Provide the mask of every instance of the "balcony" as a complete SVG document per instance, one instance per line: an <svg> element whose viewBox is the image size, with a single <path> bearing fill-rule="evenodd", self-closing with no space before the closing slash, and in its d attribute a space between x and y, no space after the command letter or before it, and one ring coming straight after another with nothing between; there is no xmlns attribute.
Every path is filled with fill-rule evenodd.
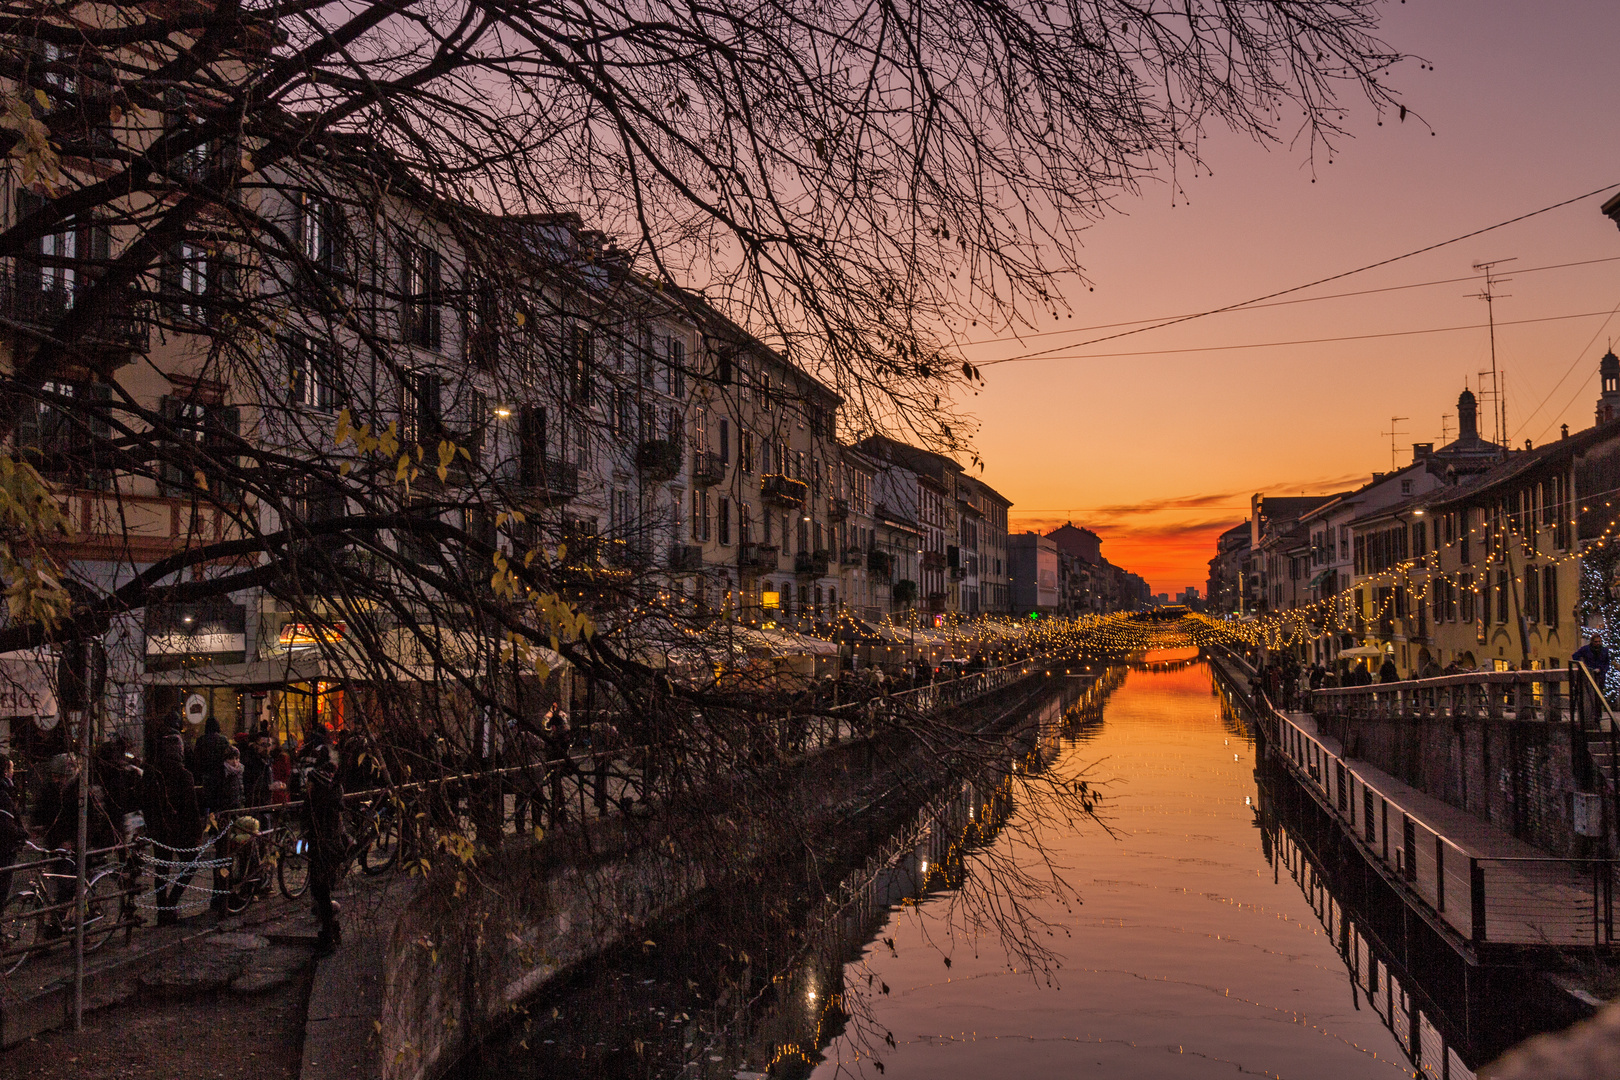
<svg viewBox="0 0 1620 1080"><path fill-rule="evenodd" d="M565 502L579 495L579 470L577 465L547 457L526 454L517 464L516 482L525 500L536 504L547 505Z"/></svg>
<svg viewBox="0 0 1620 1080"><path fill-rule="evenodd" d="M946 594L942 592L929 593L926 599L927 610L934 612L941 612L945 611Z"/></svg>
<svg viewBox="0 0 1620 1080"><path fill-rule="evenodd" d="M799 552L795 558L795 574L821 577L827 575L830 565L830 553L825 550L817 550L812 552Z"/></svg>
<svg viewBox="0 0 1620 1080"><path fill-rule="evenodd" d="M828 513L828 522L837 523L847 520L849 513L849 504L845 498L829 498Z"/></svg>
<svg viewBox="0 0 1620 1080"><path fill-rule="evenodd" d="M774 571L778 565L780 549L776 545L747 543L741 545L739 563L741 569L762 572Z"/></svg>
<svg viewBox="0 0 1620 1080"><path fill-rule="evenodd" d="M47 280L19 281L12 266L0 262L0 316L27 327L48 330L67 320L67 330L75 347L102 357L123 356L125 360L148 349L149 333L142 292L132 287L118 291L93 304L80 296L87 288L60 284Z"/></svg>
<svg viewBox="0 0 1620 1080"><path fill-rule="evenodd" d="M925 550L921 557L921 564L924 569L939 570L945 568L946 564L945 552L936 550Z"/></svg>
<svg viewBox="0 0 1620 1080"><path fill-rule="evenodd" d="M726 466L719 454L712 451L695 451L692 460L692 483L694 487L705 488L720 484L724 481Z"/></svg>
<svg viewBox="0 0 1620 1080"><path fill-rule="evenodd" d="M797 508L803 506L808 495L808 486L803 482L780 475L766 475L761 477L761 498L764 503L782 508Z"/></svg>
<svg viewBox="0 0 1620 1080"><path fill-rule="evenodd" d="M676 477L680 471L681 455L678 443L665 439L649 439L641 441L636 450L635 463L644 480L651 483L664 483Z"/></svg>
<svg viewBox="0 0 1620 1080"><path fill-rule="evenodd" d="M889 551L873 550L868 555L868 571L876 578L881 581L889 581L892 577L894 566L894 557Z"/></svg>
<svg viewBox="0 0 1620 1080"><path fill-rule="evenodd" d="M694 571L702 569L703 564L703 548L699 545L676 545L671 547L669 557L669 569L678 572Z"/></svg>
<svg viewBox="0 0 1620 1080"><path fill-rule="evenodd" d="M961 581L966 578L967 572L965 568L958 566L953 566L949 568L948 574L950 581Z"/></svg>
<svg viewBox="0 0 1620 1080"><path fill-rule="evenodd" d="M851 567L860 567L866 560L866 553L858 548L848 548L843 550L839 565Z"/></svg>

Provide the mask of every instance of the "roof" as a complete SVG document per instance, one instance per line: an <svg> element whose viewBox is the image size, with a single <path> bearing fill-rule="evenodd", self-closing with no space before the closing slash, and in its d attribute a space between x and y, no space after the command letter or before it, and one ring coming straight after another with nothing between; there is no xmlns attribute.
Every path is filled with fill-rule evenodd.
<svg viewBox="0 0 1620 1080"><path fill-rule="evenodd" d="M1531 450L1509 451L1507 460L1485 472L1461 490L1443 489L1444 497L1434 500L1431 505L1448 506L1471 501L1489 494L1495 490L1512 484L1540 468L1569 459L1604 441L1620 437L1620 419L1582 431Z"/></svg>
<svg viewBox="0 0 1620 1080"><path fill-rule="evenodd" d="M871 435L854 444L854 448L878 460L903 467L919 475L944 484L951 473L963 473L963 467L947 456L914 447L882 435Z"/></svg>

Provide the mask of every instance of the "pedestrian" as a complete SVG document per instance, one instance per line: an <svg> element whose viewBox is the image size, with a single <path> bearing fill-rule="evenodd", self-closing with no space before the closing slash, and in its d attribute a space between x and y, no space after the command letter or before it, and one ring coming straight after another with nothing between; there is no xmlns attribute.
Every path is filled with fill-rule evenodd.
<svg viewBox="0 0 1620 1080"><path fill-rule="evenodd" d="M309 877L314 913L320 924L315 956L330 956L341 943L341 929L337 919L338 909L331 896L349 852L349 842L343 822L343 787L338 775L334 751L323 741L317 741L308 747L301 763L306 767L303 786L304 816L310 842L310 864Z"/></svg>
<svg viewBox="0 0 1620 1080"><path fill-rule="evenodd" d="M240 758L242 770L243 805L253 807L270 805L272 801L271 785L273 778L273 768L272 759L274 740L268 733L259 733L250 740Z"/></svg>
<svg viewBox="0 0 1620 1080"><path fill-rule="evenodd" d="M291 791L293 780L293 764L291 755L285 742L279 742L270 736L270 759L271 763L270 802L274 805L282 805L291 801Z"/></svg>
<svg viewBox="0 0 1620 1080"><path fill-rule="evenodd" d="M1601 689L1605 686L1606 676L1611 660L1610 655L1605 647L1600 634L1594 632L1589 635L1587 644L1576 650L1572 659L1584 664L1591 673L1594 680Z"/></svg>
<svg viewBox="0 0 1620 1080"><path fill-rule="evenodd" d="M153 761L142 777L142 809L152 846L159 926L177 924L179 899L195 874L202 837L202 820L197 801L193 774L185 766L183 741L179 735L171 732L161 738Z"/></svg>
<svg viewBox="0 0 1620 1080"><path fill-rule="evenodd" d="M1311 668L1309 678L1310 690L1315 691L1323 688L1328 673L1326 667L1318 660Z"/></svg>
<svg viewBox="0 0 1620 1080"><path fill-rule="evenodd" d="M233 813L244 806L244 770L240 750L234 745L227 745L220 767L220 779L215 786L209 812L213 819L213 830L219 834L214 846L215 857L220 863L214 871L214 890L210 906L218 915L226 913L226 893L230 886L231 864L225 861L232 853L229 838Z"/></svg>
<svg viewBox="0 0 1620 1080"><path fill-rule="evenodd" d="M1606 680L1611 659L1600 634L1594 631L1589 636L1587 644L1576 650L1572 658L1572 663L1582 663L1590 673L1592 682L1596 688L1595 694L1592 685L1585 685L1582 695L1585 700L1588 712L1596 714L1598 703L1594 697L1608 698Z"/></svg>
<svg viewBox="0 0 1620 1080"><path fill-rule="evenodd" d="M204 734L198 739L193 749L194 773L202 792L200 807L203 816L218 812L218 790L223 781L225 755L232 747L230 740L222 734L220 723L216 718L211 717L206 721Z"/></svg>
<svg viewBox="0 0 1620 1080"><path fill-rule="evenodd" d="M1401 681L1399 673L1391 655L1386 655L1379 670L1378 677L1379 683L1391 683Z"/></svg>
<svg viewBox="0 0 1620 1080"><path fill-rule="evenodd" d="M28 837L28 831L23 822L16 796L14 777L14 765L9 755L0 755L0 907L3 907L10 894L13 872L10 868L16 861L18 854Z"/></svg>

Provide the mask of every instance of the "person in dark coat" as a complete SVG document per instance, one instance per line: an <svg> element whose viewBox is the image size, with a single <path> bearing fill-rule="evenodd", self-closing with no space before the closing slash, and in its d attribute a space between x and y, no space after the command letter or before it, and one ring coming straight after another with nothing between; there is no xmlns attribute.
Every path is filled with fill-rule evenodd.
<svg viewBox="0 0 1620 1080"><path fill-rule="evenodd" d="M273 737L267 733L259 733L245 746L241 754L243 793L243 805L253 807L269 805L271 800Z"/></svg>
<svg viewBox="0 0 1620 1080"><path fill-rule="evenodd" d="M206 721L204 734L197 741L193 749L193 759L195 763L195 778L202 790L201 809L204 816L217 812L222 808L218 802L220 786L223 782L226 754L233 748L230 740L222 734L219 721L211 717Z"/></svg>
<svg viewBox="0 0 1620 1080"><path fill-rule="evenodd" d="M348 856L349 842L343 822L343 786L338 774L335 752L324 742L312 742L300 760L307 768L303 786L303 808L310 844L310 862L309 877L314 913L321 925L316 951L317 956L330 956L341 942L341 930L337 918L337 907L330 896Z"/></svg>
<svg viewBox="0 0 1620 1080"><path fill-rule="evenodd" d="M178 923L178 901L195 873L195 868L185 868L184 864L197 860L202 831L202 819L196 796L193 775L184 765L184 744L179 736L171 733L160 738L156 756L142 777L142 809L149 837L152 841L159 926Z"/></svg>
<svg viewBox="0 0 1620 1080"><path fill-rule="evenodd" d="M21 809L17 802L14 778L14 766L9 756L0 754L0 907L9 898L14 871L6 868L14 864L28 834L21 815Z"/></svg>
<svg viewBox="0 0 1620 1080"><path fill-rule="evenodd" d="M1386 656L1380 668L1378 682L1383 683L1391 683L1401 681L1398 670L1391 656Z"/></svg>

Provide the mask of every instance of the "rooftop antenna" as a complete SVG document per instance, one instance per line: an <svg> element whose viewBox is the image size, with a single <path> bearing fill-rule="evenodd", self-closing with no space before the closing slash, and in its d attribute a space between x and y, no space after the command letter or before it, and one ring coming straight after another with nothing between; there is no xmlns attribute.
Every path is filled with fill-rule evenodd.
<svg viewBox="0 0 1620 1080"><path fill-rule="evenodd" d="M1512 294L1497 294L1494 287L1514 280L1510 278L1495 277L1494 267L1515 260L1516 256L1505 259L1473 264L1473 269L1485 274L1485 285L1483 291L1472 295L1487 302L1491 360L1490 374L1492 383L1494 435L1494 442L1502 446L1506 437L1505 404L1503 400L1499 378L1494 335L1494 299L1505 297Z"/></svg>
<svg viewBox="0 0 1620 1080"><path fill-rule="evenodd" d="M1396 440L1397 436L1408 433L1398 431L1398 422L1410 419L1406 417L1391 417L1391 431L1380 433L1391 437L1391 471L1397 471L1397 445Z"/></svg>
<svg viewBox="0 0 1620 1080"><path fill-rule="evenodd" d="M1442 425L1441 446L1447 445L1450 441L1449 436L1450 422L1452 418L1452 414L1443 414L1442 419Z"/></svg>

